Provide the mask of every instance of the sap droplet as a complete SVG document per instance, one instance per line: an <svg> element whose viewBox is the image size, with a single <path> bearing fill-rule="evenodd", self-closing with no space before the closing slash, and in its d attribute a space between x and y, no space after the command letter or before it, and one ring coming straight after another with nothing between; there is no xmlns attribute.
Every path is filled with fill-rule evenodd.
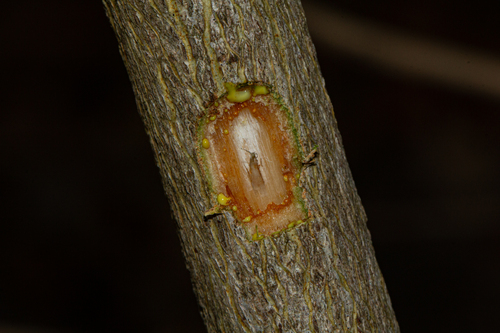
<svg viewBox="0 0 500 333"><path fill-rule="evenodd" d="M231 199L232 198L226 197L223 193L219 193L217 199L219 204L222 205L228 205L228 204Z"/></svg>
<svg viewBox="0 0 500 333"><path fill-rule="evenodd" d="M225 85L228 92L227 99L229 101L233 103L240 103L245 101L251 98L251 93L248 89L239 91L237 91L234 84L230 83L226 83Z"/></svg>
<svg viewBox="0 0 500 333"><path fill-rule="evenodd" d="M251 216L247 216L242 222L247 223L251 221Z"/></svg>
<svg viewBox="0 0 500 333"><path fill-rule="evenodd" d="M266 88L268 87L262 86L255 86L254 90L254 94L257 95L264 95L269 93L268 89Z"/></svg>
<svg viewBox="0 0 500 333"><path fill-rule="evenodd" d="M259 241L263 239L264 237L264 235L260 234L258 232L252 235L252 240L255 241Z"/></svg>
<svg viewBox="0 0 500 333"><path fill-rule="evenodd" d="M208 149L210 147L210 143L208 139L206 138L205 137L202 141L202 147L206 149Z"/></svg>

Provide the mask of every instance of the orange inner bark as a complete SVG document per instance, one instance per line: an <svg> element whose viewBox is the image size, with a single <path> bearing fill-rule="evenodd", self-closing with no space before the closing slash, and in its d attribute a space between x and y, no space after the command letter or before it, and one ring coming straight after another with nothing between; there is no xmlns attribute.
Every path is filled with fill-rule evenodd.
<svg viewBox="0 0 500 333"><path fill-rule="evenodd" d="M264 216L270 212L278 212L291 204L294 199L292 189L296 182L297 169L291 161L295 152L292 148L289 137L283 126L287 126L276 112L270 112L266 106L258 102L246 101L248 102L234 104L231 108L226 110L207 126L206 136L210 143L212 151L218 164L218 174L225 186L226 195L231 198L230 205L236 208L235 213L238 219L243 220L249 217L253 219L259 216ZM258 122L257 127L266 133L259 133L259 140L269 142L266 146L267 151L272 153L268 156L256 156L252 161L252 151L246 151L245 139L232 137L232 130L238 122ZM279 163L280 171L280 179L276 179L276 171L272 179L267 179L267 185L274 184L271 189L273 200L262 204L264 193L261 192L258 180L259 174L265 164L275 166ZM235 142L244 142L240 146L236 146ZM236 117L247 117L238 119Z"/></svg>

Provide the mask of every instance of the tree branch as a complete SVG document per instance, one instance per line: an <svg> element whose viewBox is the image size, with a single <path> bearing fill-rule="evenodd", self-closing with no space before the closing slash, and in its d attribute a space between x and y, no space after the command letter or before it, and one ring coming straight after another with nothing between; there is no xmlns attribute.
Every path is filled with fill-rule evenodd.
<svg viewBox="0 0 500 333"><path fill-rule="evenodd" d="M206 0L196 1L164 0L134 1L104 0L107 14L117 35L121 53L133 86L139 110L150 138L166 191L176 219L186 261L207 327L209 332L399 332L398 327L381 273L377 264L366 224L366 216L356 191L343 149L332 106L325 88L300 2L296 1L244 0ZM259 241L249 240L242 225L230 211L205 219L203 214L217 202L199 162L196 148L198 144L197 131L199 120L211 104L225 93L224 83L264 82L272 87L288 110L301 144L302 154L306 156L317 147L318 154L314 165L304 169L299 182L304 191L304 199L311 219L274 237L265 237Z"/></svg>

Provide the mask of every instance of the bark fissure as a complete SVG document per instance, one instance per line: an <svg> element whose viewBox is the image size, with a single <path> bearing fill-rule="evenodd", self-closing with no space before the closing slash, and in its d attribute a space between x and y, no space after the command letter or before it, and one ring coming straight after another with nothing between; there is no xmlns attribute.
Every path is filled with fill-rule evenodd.
<svg viewBox="0 0 500 333"><path fill-rule="evenodd" d="M245 29L244 19L243 18L241 9L235 2L231 0L231 4L236 10L238 21L235 25L236 27L238 38L232 38L236 41L237 40L245 46L239 48L244 48L244 52L246 52L245 48L249 46L251 50L253 67L256 68L255 66L253 54L253 49L247 38L244 33ZM249 69L245 65L243 58L239 53L238 56L238 72L239 78L241 82L247 82L247 77L245 71ZM222 34L225 28L221 27L221 32Z"/></svg>
<svg viewBox="0 0 500 333"><path fill-rule="evenodd" d="M191 43L188 37L189 34L183 20L181 20L179 16L179 12L176 0L165 0L168 7L168 12L158 10L155 5L155 7L161 14L168 13L173 16L175 21L175 25L168 21L171 25L176 31L178 36L182 41L181 45L184 47L188 65L189 69L188 71L196 87L200 87L197 76L197 70L195 58L194 59Z"/></svg>

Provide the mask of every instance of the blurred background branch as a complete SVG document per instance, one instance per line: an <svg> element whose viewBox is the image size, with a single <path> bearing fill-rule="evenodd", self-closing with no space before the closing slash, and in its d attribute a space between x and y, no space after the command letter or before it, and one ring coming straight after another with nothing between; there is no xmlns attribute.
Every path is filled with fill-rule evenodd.
<svg viewBox="0 0 500 333"><path fill-rule="evenodd" d="M475 93L482 94L486 97L500 99L500 57L469 48L453 45L445 40L440 41L434 40L433 36L422 36L404 31L395 27L364 19L324 4L307 1L303 4L308 18L309 29L316 42L332 53L341 53L347 57L352 57L369 65L380 68L390 75L401 75L404 79L409 78L425 80L427 84L440 84L465 93Z"/></svg>

